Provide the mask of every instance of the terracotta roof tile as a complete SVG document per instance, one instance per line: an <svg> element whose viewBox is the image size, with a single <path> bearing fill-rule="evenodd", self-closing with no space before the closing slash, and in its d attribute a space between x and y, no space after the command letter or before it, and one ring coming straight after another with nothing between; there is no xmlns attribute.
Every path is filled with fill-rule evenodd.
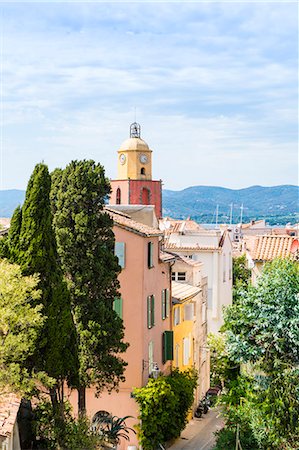
<svg viewBox="0 0 299 450"><path fill-rule="evenodd" d="M10 436L13 431L13 428L16 421L17 415L21 401L22 400L12 393L6 394L0 394L0 436Z"/></svg>
<svg viewBox="0 0 299 450"><path fill-rule="evenodd" d="M270 261L277 257L285 258L291 255L291 249L292 243L295 238L291 236L287 235L265 235L263 236L257 236L255 240L254 251L253 249L252 257L254 260L261 261Z"/></svg>
<svg viewBox="0 0 299 450"><path fill-rule="evenodd" d="M110 207L105 207L105 211L110 215L116 225L142 235L146 237L159 236L163 236L163 232L158 229L151 227L135 221L127 215L123 213L109 208Z"/></svg>

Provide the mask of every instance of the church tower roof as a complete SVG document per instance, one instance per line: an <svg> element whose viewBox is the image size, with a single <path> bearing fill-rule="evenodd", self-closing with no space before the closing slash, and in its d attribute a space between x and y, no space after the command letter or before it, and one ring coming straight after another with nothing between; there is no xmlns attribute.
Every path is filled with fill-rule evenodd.
<svg viewBox="0 0 299 450"><path fill-rule="evenodd" d="M126 139L121 145L119 150L122 151L126 151L131 150L135 151L137 150L141 151L146 150L144 151L149 150L149 146L148 145L140 136L140 125L135 122L130 125L130 138Z"/></svg>

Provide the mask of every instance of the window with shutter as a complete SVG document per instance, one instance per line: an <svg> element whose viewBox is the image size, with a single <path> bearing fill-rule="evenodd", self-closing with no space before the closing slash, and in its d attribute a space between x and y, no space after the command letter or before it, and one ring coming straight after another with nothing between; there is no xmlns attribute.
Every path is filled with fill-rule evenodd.
<svg viewBox="0 0 299 450"><path fill-rule="evenodd" d="M155 303L154 295L149 295L147 298L147 325L149 329L153 327L155 324L155 307L154 303Z"/></svg>
<svg viewBox="0 0 299 450"><path fill-rule="evenodd" d="M114 300L113 305L113 309L118 315L122 320L123 317L123 302L121 297L117 298L117 296Z"/></svg>
<svg viewBox="0 0 299 450"><path fill-rule="evenodd" d="M151 326L153 327L155 324L155 298L153 294L151 297Z"/></svg>
<svg viewBox="0 0 299 450"><path fill-rule="evenodd" d="M153 246L154 246L153 242L148 242L148 268L152 268L154 266L153 261Z"/></svg>
<svg viewBox="0 0 299 450"><path fill-rule="evenodd" d="M180 307L178 306L179 307L175 307L174 310L174 325L179 325L180 321Z"/></svg>
<svg viewBox="0 0 299 450"><path fill-rule="evenodd" d="M165 331L163 334L163 365L166 361L170 360L173 360L173 331Z"/></svg>
<svg viewBox="0 0 299 450"><path fill-rule="evenodd" d="M189 304L184 305L184 319L185 321L189 321L193 320L194 316L194 307L193 303L189 303Z"/></svg>
<svg viewBox="0 0 299 450"><path fill-rule="evenodd" d="M189 338L183 338L183 365L188 365L189 363Z"/></svg>
<svg viewBox="0 0 299 450"><path fill-rule="evenodd" d="M118 262L121 267L121 268L125 268L125 243L123 242L115 242L115 254L118 258Z"/></svg>

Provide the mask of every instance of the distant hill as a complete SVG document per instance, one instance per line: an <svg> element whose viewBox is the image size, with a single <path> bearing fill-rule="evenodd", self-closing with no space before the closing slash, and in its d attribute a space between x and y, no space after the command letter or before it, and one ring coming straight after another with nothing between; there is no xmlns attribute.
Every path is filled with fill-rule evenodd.
<svg viewBox="0 0 299 450"><path fill-rule="evenodd" d="M233 204L233 223L240 221L240 208L243 203L243 217L244 221L254 219L265 218L271 223L283 223L299 221L299 187L291 185L281 185L272 187L252 186L247 188L236 190L221 187L207 186L199 186L189 187L180 191L163 190L163 215L175 218L185 218L189 216L195 220L202 223L208 223L215 222L216 216L215 214L217 205L219 212L218 218L220 223L229 221L230 205ZM23 203L25 195L25 191L21 190L5 190L0 192L0 217L11 217L16 206Z"/></svg>
<svg viewBox="0 0 299 450"><path fill-rule="evenodd" d="M4 190L0 191L0 217L11 217L15 208L23 203L25 196L25 192L26 191L13 189L14 190Z"/></svg>
<svg viewBox="0 0 299 450"><path fill-rule="evenodd" d="M230 205L233 204L233 222L236 223L240 220L241 207L243 203L243 221L264 218L271 223L284 223L298 221L299 203L299 187L291 185L281 185L272 187L252 186L247 188L236 190L219 187L207 186L198 186L190 187L180 191L163 190L163 215L178 218L185 218L189 216L195 220L202 223L208 223L215 222L217 204L219 213L218 216L219 222L228 222L230 214Z"/></svg>

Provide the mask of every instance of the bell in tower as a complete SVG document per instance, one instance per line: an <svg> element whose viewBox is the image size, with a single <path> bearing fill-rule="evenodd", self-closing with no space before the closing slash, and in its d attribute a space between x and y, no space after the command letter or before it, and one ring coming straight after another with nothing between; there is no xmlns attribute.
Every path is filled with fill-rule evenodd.
<svg viewBox="0 0 299 450"><path fill-rule="evenodd" d="M130 125L130 138L140 138L140 124L139 124L136 122L135 122Z"/></svg>

